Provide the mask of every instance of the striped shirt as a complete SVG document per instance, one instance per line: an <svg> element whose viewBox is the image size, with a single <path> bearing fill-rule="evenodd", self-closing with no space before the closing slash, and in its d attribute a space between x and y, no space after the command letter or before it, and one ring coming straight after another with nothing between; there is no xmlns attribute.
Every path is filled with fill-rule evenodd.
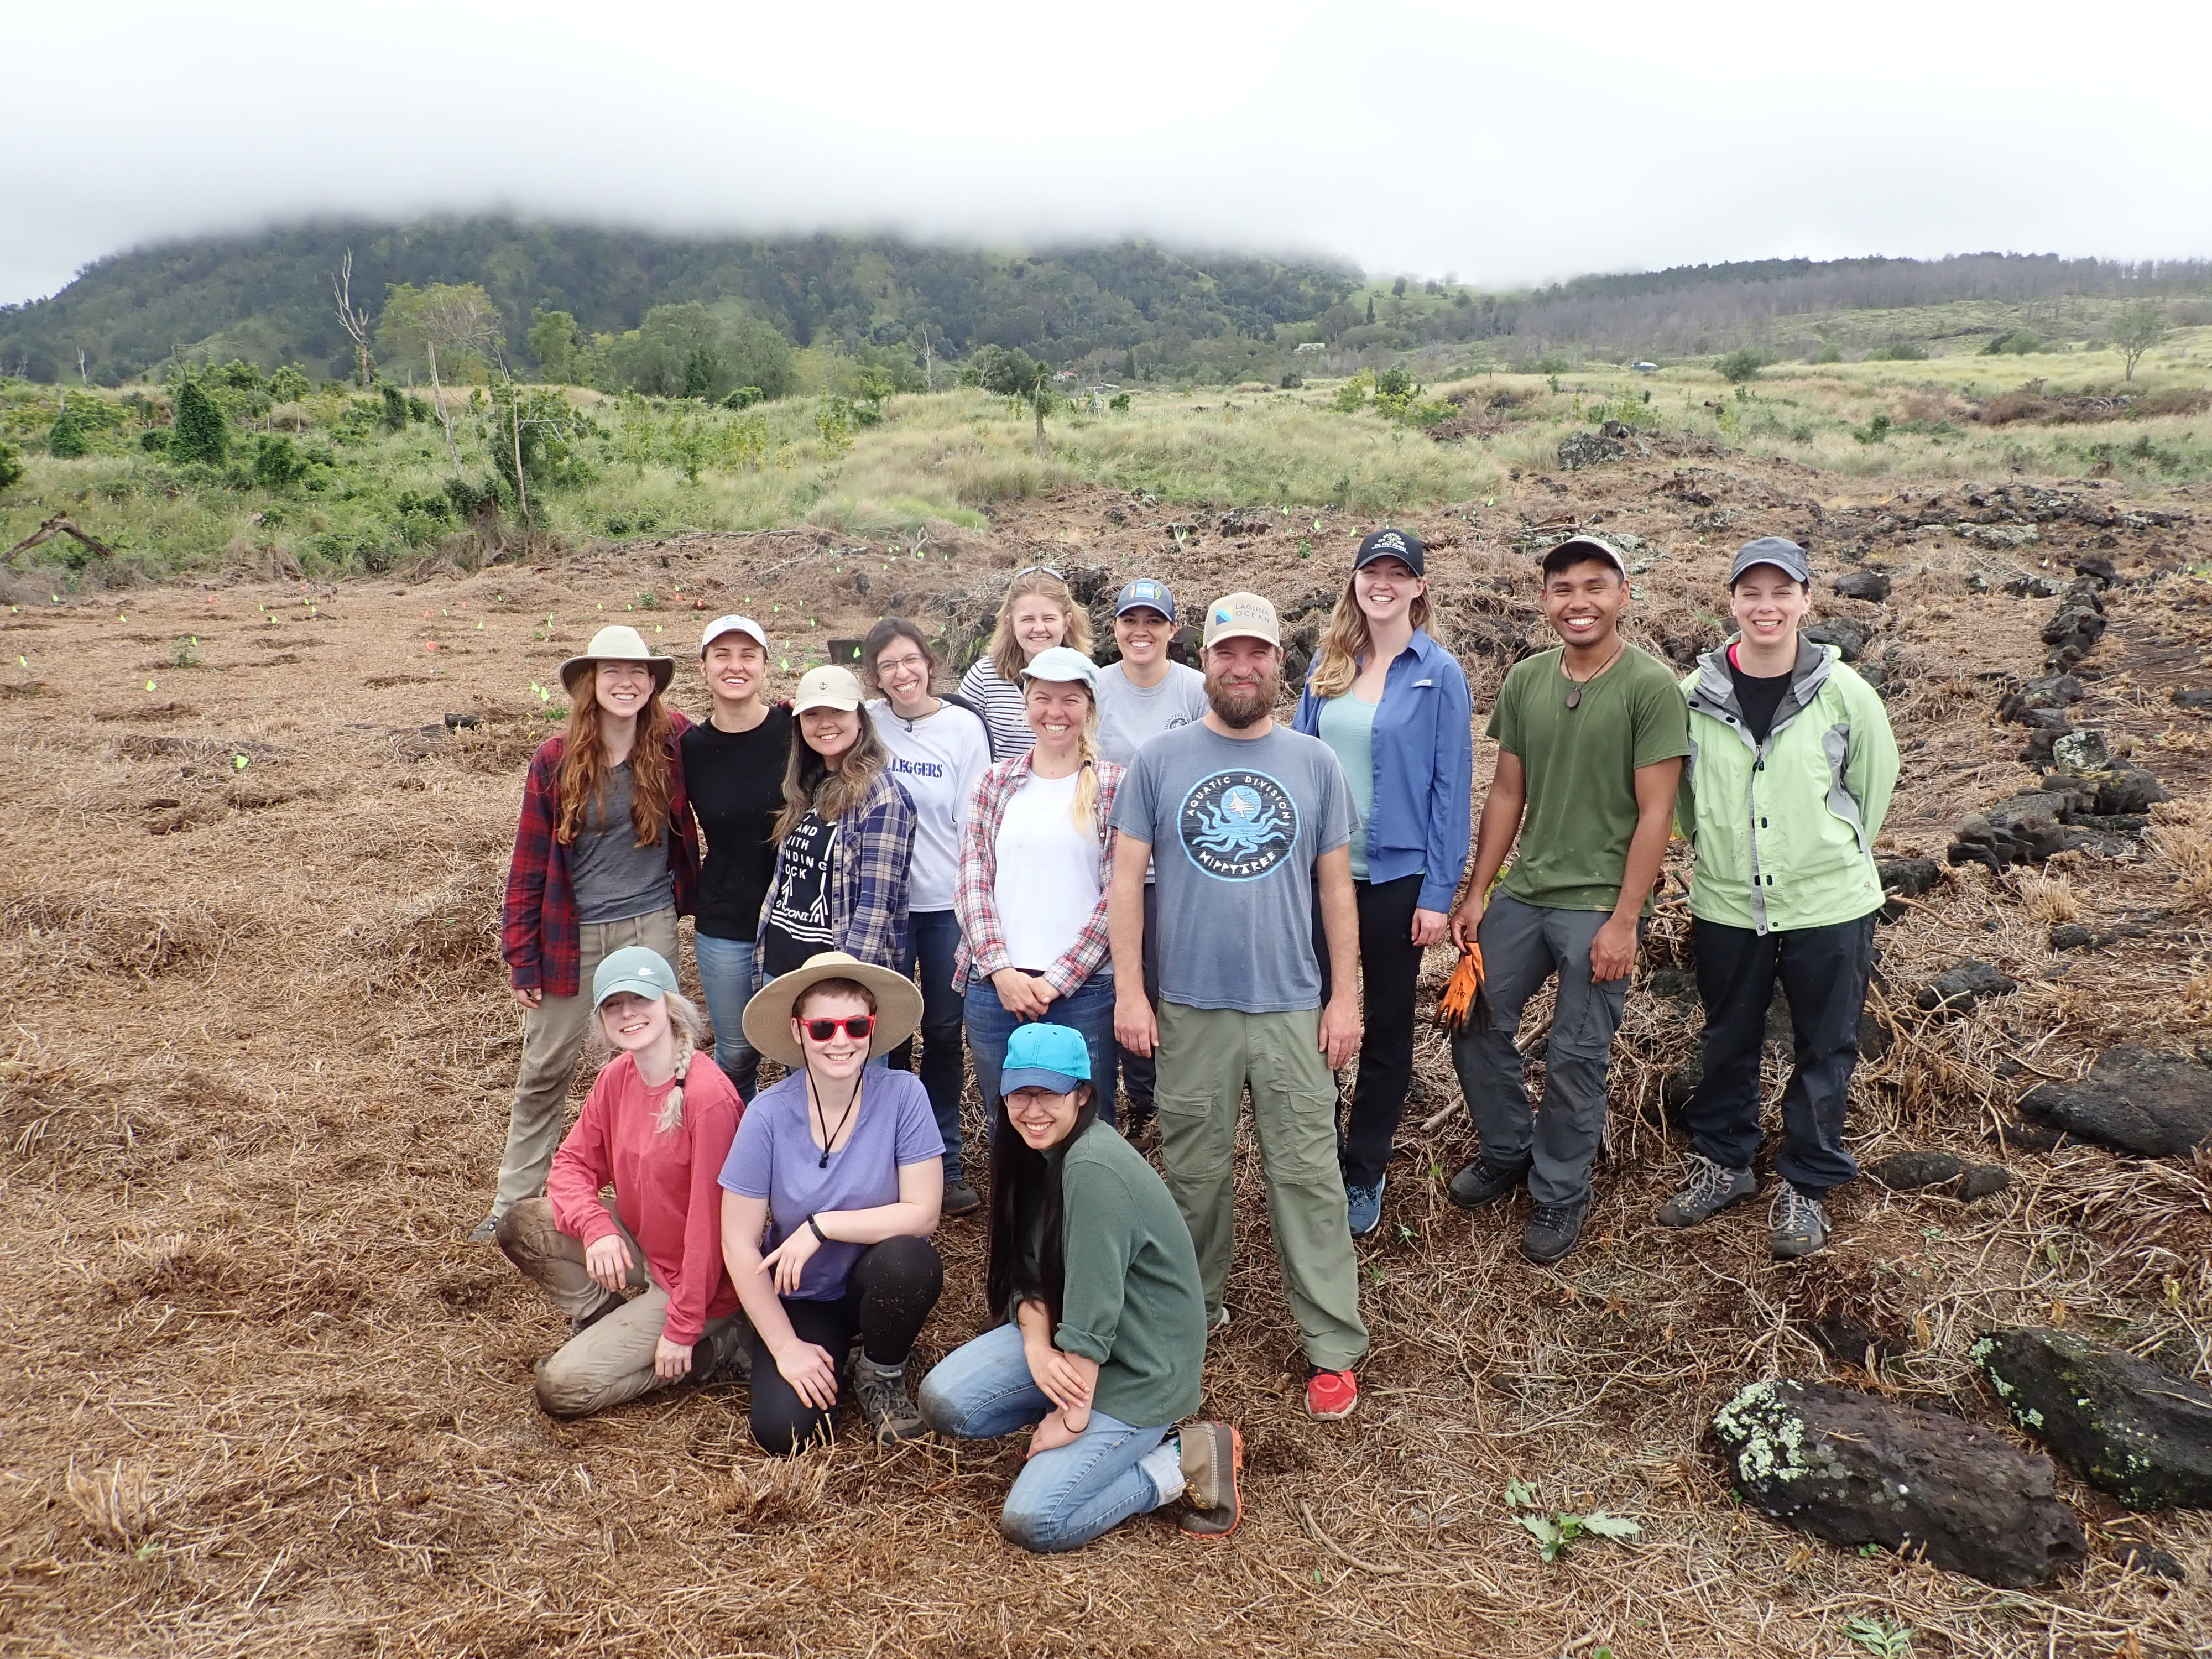
<svg viewBox="0 0 2212 1659"><path fill-rule="evenodd" d="M1026 720L1024 690L1018 683L1010 683L1000 676L988 654L973 663L960 681L960 693L984 712L994 759L1002 762L1026 753L1034 746L1035 736Z"/></svg>

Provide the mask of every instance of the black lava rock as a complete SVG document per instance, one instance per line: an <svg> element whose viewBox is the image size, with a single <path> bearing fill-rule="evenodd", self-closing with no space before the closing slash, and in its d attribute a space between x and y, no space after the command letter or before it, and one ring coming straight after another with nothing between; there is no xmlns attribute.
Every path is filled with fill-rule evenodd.
<svg viewBox="0 0 2212 1659"><path fill-rule="evenodd" d="M1963 1200L1972 1202L2009 1188L2012 1178L2009 1170L2003 1164L1988 1164L1978 1166L1968 1171L1960 1183L1957 1195Z"/></svg>
<svg viewBox="0 0 2212 1659"><path fill-rule="evenodd" d="M1919 991L1915 1002L1923 1010L1956 1015L1969 1012L1981 998L2012 994L2018 989L2018 982L1984 962L1969 959L1941 974L1930 985Z"/></svg>
<svg viewBox="0 0 2212 1659"><path fill-rule="evenodd" d="M1893 580L1887 574L1875 569L1863 569L1849 573L1837 579L1833 583L1834 590L1842 597L1876 603L1885 602L1893 592Z"/></svg>
<svg viewBox="0 0 2212 1659"><path fill-rule="evenodd" d="M2212 708L2212 689L2193 688L2177 688L2172 694L2172 702L2178 707L2194 709Z"/></svg>
<svg viewBox="0 0 2212 1659"><path fill-rule="evenodd" d="M2088 1544L2077 1516L2055 1492L2055 1470L2048 1458L2015 1449L1998 1434L1965 1421L1856 1391L1789 1379L1773 1379L1748 1385L1716 1414L1711 1425L1736 1491L1746 1502L1788 1525L1846 1548L1868 1543L1922 1553L1932 1564L2001 1587L2022 1588L2046 1582L2085 1559Z"/></svg>
<svg viewBox="0 0 2212 1659"><path fill-rule="evenodd" d="M1831 644L1838 647L1843 660L1847 663L1855 662L1864 653L1867 635L1858 625L1844 618L1829 618L1800 630L1800 638L1816 644Z"/></svg>
<svg viewBox="0 0 2212 1659"><path fill-rule="evenodd" d="M1905 1152L1892 1155L1866 1166L1865 1172L1892 1191L1912 1191L1957 1181L1964 1167L1954 1155L1939 1152Z"/></svg>
<svg viewBox="0 0 2212 1659"><path fill-rule="evenodd" d="M2085 1078L2073 1082L2040 1084L2021 1097L2022 1116L2083 1139L2145 1157L2183 1157L2212 1139L2212 1069L2191 1059L2134 1045L2121 1045L2099 1057Z"/></svg>
<svg viewBox="0 0 2212 1659"><path fill-rule="evenodd" d="M2124 1352L2071 1331L2033 1328L2002 1329L1984 1334L1973 1345L1972 1356L2019 1426L2037 1437L2082 1477L2133 1510L2212 1506L2212 1391Z"/></svg>

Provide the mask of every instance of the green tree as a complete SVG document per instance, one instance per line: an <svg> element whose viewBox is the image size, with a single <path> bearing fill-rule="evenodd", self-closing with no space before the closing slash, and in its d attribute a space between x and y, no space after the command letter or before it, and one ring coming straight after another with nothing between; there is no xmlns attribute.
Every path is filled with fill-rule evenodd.
<svg viewBox="0 0 2212 1659"><path fill-rule="evenodd" d="M552 383L573 382L585 343L574 315L565 310L538 310L532 312L532 322L526 336L528 346L539 362L541 379Z"/></svg>
<svg viewBox="0 0 2212 1659"><path fill-rule="evenodd" d="M49 453L58 458L71 459L82 457L89 453L90 446L82 426L75 415L64 409L50 428L47 438Z"/></svg>
<svg viewBox="0 0 2212 1659"><path fill-rule="evenodd" d="M1374 297L1371 294L1368 298L1365 313L1365 324L1371 326L1376 323L1376 318Z"/></svg>
<svg viewBox="0 0 2212 1659"><path fill-rule="evenodd" d="M256 484L274 491L286 490L303 478L311 464L286 435L264 435L258 437L252 470Z"/></svg>
<svg viewBox="0 0 2212 1659"><path fill-rule="evenodd" d="M2124 379L2131 381L2134 370L2142 356L2162 342L2167 332L2164 314L2154 301L2137 301L2121 308L2112 334L2113 343L2123 353L2125 364Z"/></svg>
<svg viewBox="0 0 2212 1659"><path fill-rule="evenodd" d="M479 284L430 284L419 289L410 283L390 284L376 331L376 352L388 364L410 364L424 368L436 381L483 370L496 355L504 331L501 319L488 292Z"/></svg>
<svg viewBox="0 0 2212 1659"><path fill-rule="evenodd" d="M270 388L271 395L276 401L287 403L297 402L309 395L313 386L303 370L296 364L288 363L282 367L270 377Z"/></svg>
<svg viewBox="0 0 2212 1659"><path fill-rule="evenodd" d="M12 445L0 441L0 492L3 492L23 479L26 470L21 458L21 453Z"/></svg>
<svg viewBox="0 0 2212 1659"><path fill-rule="evenodd" d="M409 422L410 412L408 400L397 386L386 381L379 388L381 397L380 422L386 430L395 434L404 430Z"/></svg>
<svg viewBox="0 0 2212 1659"><path fill-rule="evenodd" d="M684 396L712 400L716 397L717 381L726 382L726 371L718 351L708 345L694 348L686 361L684 377Z"/></svg>
<svg viewBox="0 0 2212 1659"><path fill-rule="evenodd" d="M1755 379L1770 360L1766 354L1754 348L1744 347L1731 352L1720 359L1716 365L1717 369L1726 380L1741 385Z"/></svg>
<svg viewBox="0 0 2212 1659"><path fill-rule="evenodd" d="M224 459L228 450L228 427L220 406L195 380L186 380L179 386L167 453L175 459L218 465Z"/></svg>

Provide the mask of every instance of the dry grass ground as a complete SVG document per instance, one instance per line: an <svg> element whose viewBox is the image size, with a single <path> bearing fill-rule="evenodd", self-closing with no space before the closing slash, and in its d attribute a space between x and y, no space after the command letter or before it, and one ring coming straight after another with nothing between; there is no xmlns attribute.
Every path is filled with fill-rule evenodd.
<svg viewBox="0 0 2212 1659"><path fill-rule="evenodd" d="M1862 1157L1921 1146L2009 1164L2014 1186L1985 1203L1850 1188L1826 1255L1778 1267L1752 1206L1687 1237L1650 1224L1684 1158L1660 1120L1662 1083L1694 1042L1695 1011L1649 981L1684 959L1679 896L1662 909L1619 1054L1613 1139L1586 1246L1553 1273L1518 1260L1516 1217L1464 1218L1443 1201L1442 1180L1469 1152L1440 1036L1428 1034L1382 1232L1360 1252L1374 1348L1349 1422L1308 1421L1249 1152L1232 1328L1208 1355L1206 1411L1242 1423L1251 1453L1245 1528L1212 1547L1141 1519L1069 1558L1023 1557L994 1528L1015 1447L838 1447L794 1464L757 1455L744 1430L744 1389L669 1393L582 1424L549 1421L530 1403L529 1364L556 1344L556 1321L495 1252L459 1242L486 1205L520 1042L495 951L496 902L522 775L557 661L622 607L680 659L705 605L767 612L799 660L894 605L917 612L1036 556L1168 575L1192 592L1244 582L1292 603L1334 588L1358 524L1339 514L1172 540L1161 507L1080 489L1000 509L988 532L946 533L919 561L823 532L635 544L540 568L311 588L234 581L10 611L0 689L0 921L6 1210L3 1650L31 1654L1154 1655L1294 1650L1491 1656L1839 1655L1854 1617L1910 1626L1914 1655L2186 1655L2212 1626L2212 1519L2150 1517L2191 1577L2175 1587L2118 1565L2109 1500L2062 1476L2092 1533L2090 1564L2045 1592L2002 1592L1905 1560L1813 1546L1737 1505L1701 1437L1717 1405L1763 1372L1831 1376L1995 1423L1965 1349L1987 1325L2065 1319L2212 1375L2212 1170L2083 1151L2002 1152L1984 1139L2020 1088L2125 1036L2185 1047L2212 1036L2209 726L2168 702L2212 641L2203 528L2126 533L2089 716L2134 745L2179 797L2140 860L2062 859L2039 873L1955 872L1881 938L1894 1042L1860 1073L1852 1128ZM1874 628L1908 763L1887 843L1940 858L1951 820L2028 780L1993 711L2001 676L2035 672L2048 603L1969 591L1967 574L2057 568L2094 539L2067 530L2000 556L1977 541L1875 529L1875 498L1798 465L1727 455L1638 460L1417 516L1433 544L1439 610L1486 709L1515 639L1538 630L1523 537L1532 525L1594 524L1647 541L1637 625L1649 641L1711 626L1727 544L1771 527L1829 548L1866 542L1899 581L1887 607L1822 599ZM1636 1517L1634 1545L1588 1541L1547 1566L1501 1501L1515 1477L1556 1507ZM1914 988L1967 954L2020 978L2021 992L1942 1024L1911 1008ZM946 1225L949 1290L924 1340L927 1361L978 1328L981 1230ZM2060 914L2145 920L2148 935L2108 953L2057 957L2044 935ZM1878 1378L1827 1356L1811 1327L1841 1314L1900 1347Z"/></svg>

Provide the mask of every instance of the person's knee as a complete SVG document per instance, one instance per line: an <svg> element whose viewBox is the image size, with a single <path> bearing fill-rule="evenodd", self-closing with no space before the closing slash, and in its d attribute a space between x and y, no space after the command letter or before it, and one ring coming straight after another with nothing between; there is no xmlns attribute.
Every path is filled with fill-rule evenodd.
<svg viewBox="0 0 2212 1659"><path fill-rule="evenodd" d="M832 1438L829 1415L797 1402L792 1410L778 1410L772 1405L763 1409L757 1406L748 1422L757 1445L768 1455L781 1456L797 1455Z"/></svg>
<svg viewBox="0 0 2212 1659"><path fill-rule="evenodd" d="M538 1406L547 1415L563 1419L587 1416L598 1409L604 1381L571 1358L564 1358L565 1350L539 1361L534 1369L533 1386Z"/></svg>
<svg viewBox="0 0 2212 1659"><path fill-rule="evenodd" d="M950 1438L967 1439L977 1437L968 1432L971 1419L955 1392L942 1377L944 1368L941 1364L925 1377L915 1396L916 1408L931 1431Z"/></svg>
<svg viewBox="0 0 2212 1659"><path fill-rule="evenodd" d="M1000 1530L1008 1541L1026 1552L1036 1553L1060 1553L1073 1548L1079 1540L1068 1538L1058 1525L1058 1517L1048 1510L1024 1504L1018 1506L1012 1496L1001 1510Z"/></svg>
<svg viewBox="0 0 2212 1659"><path fill-rule="evenodd" d="M923 1294L933 1300L942 1289L943 1261L929 1239L902 1234L882 1241L869 1249L869 1289L878 1293Z"/></svg>
<svg viewBox="0 0 2212 1659"><path fill-rule="evenodd" d="M495 1239L500 1249L519 1267L526 1260L543 1257L558 1230L549 1199L539 1197L519 1200L497 1219L495 1228Z"/></svg>

